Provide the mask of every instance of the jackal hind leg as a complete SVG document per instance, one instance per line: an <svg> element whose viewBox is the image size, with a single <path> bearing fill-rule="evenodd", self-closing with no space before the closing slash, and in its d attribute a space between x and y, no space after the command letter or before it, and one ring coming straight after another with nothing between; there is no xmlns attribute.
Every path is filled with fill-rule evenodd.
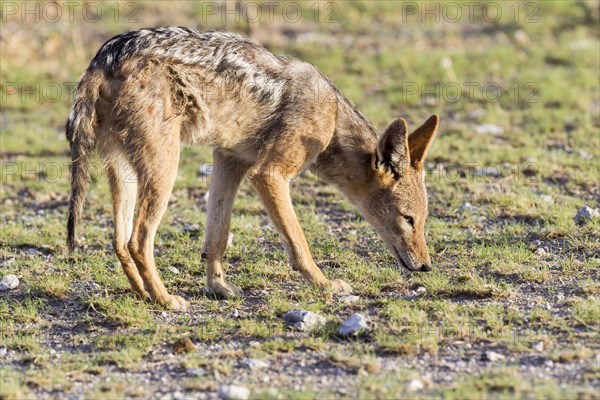
<svg viewBox="0 0 600 400"><path fill-rule="evenodd" d="M130 149L134 161L134 165L138 178L138 208L133 227L133 231L128 246L130 252L143 281L144 287L150 296L151 301L161 304L175 311L184 310L190 305L182 297L169 294L160 278L155 264L154 253L154 238L161 219L167 207L177 173L180 150L179 127L174 125L150 137L146 137L142 148Z"/></svg>
<svg viewBox="0 0 600 400"><path fill-rule="evenodd" d="M112 196L114 219L114 231L113 246L119 260L133 290L140 298L149 300L150 296L146 291L141 277L128 249L128 243L132 234L134 213L137 195L137 177L128 163L124 159L120 159L109 162L106 167L110 189Z"/></svg>
<svg viewBox="0 0 600 400"><path fill-rule="evenodd" d="M210 185L208 204L206 229L202 252L202 257L207 267L207 283L206 294L212 297L226 299L243 295L241 288L225 281L225 275L222 264L227 244L234 200L241 182L248 168L236 159L227 156L215 148L213 152L213 172Z"/></svg>

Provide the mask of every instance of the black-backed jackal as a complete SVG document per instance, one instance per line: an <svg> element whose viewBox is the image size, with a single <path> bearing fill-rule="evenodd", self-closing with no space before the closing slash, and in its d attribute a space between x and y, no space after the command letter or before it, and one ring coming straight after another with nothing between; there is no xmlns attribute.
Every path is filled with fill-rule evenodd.
<svg viewBox="0 0 600 400"><path fill-rule="evenodd" d="M245 175L252 182L285 243L292 266L313 284L337 294L351 292L350 286L342 280L328 280L315 263L293 208L289 190L289 180L308 167L321 178L336 185L356 206L368 222L374 226L401 266L413 271L431 269L424 233L427 210L427 196L422 177L424 158L438 127L438 118L434 115L410 135L405 120L393 121L380 136L353 104L343 96L332 82L311 64L293 58L274 55L264 48L235 34L220 32L202 32L181 26L135 31L116 36L103 45L79 81L67 126L67 135L72 151L72 187L68 221L68 247L71 252L75 247L75 227L80 218L87 189L90 154L97 148L107 171L114 207L114 248L133 289L140 296L178 311L188 305L182 297L167 293L155 266L153 247L155 233L167 206L177 172L181 146L194 144L213 147L213 168L202 257L207 265L207 286L215 294L224 298L241 294L241 290L225 280L222 262L227 242L233 203L239 184ZM133 171L136 180L124 180L125 171Z"/></svg>

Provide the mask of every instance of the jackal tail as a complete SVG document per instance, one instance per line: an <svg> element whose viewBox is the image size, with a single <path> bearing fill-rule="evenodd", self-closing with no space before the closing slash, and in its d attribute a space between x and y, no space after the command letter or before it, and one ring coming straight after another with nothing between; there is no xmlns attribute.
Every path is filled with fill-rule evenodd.
<svg viewBox="0 0 600 400"><path fill-rule="evenodd" d="M102 79L102 72L88 69L81 77L75 90L74 101L66 126L66 136L70 144L72 164L70 168L71 174L71 190L67 226L67 246L70 253L74 252L76 245L76 226L80 220L90 179L89 174L90 158L96 144L96 102L99 96L99 89Z"/></svg>

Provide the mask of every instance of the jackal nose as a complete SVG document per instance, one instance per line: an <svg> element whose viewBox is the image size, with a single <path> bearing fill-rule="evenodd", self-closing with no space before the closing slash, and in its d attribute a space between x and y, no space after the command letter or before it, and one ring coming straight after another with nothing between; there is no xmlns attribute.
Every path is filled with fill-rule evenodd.
<svg viewBox="0 0 600 400"><path fill-rule="evenodd" d="M425 272L429 272L432 271L432 267L431 264L423 264L421 267L421 271Z"/></svg>

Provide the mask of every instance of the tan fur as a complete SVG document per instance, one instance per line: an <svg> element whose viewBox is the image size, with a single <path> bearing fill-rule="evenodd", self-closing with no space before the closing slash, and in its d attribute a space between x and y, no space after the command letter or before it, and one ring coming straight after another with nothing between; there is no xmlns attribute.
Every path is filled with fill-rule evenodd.
<svg viewBox="0 0 600 400"><path fill-rule="evenodd" d="M405 120L393 121L379 140L366 120L319 71L309 64L293 59L272 60L267 52L250 53L261 71L285 81L287 97L278 102L262 100L251 86L211 69L153 57L129 57L109 74L91 66L82 79L76 95L70 137L74 160L72 205L69 222L69 238L74 237L74 227L82 208L82 174L77 168L85 167L88 152L97 147L107 168L114 212L114 248L133 289L139 296L180 311L188 305L183 298L168 293L156 269L153 244L158 225L167 207L177 172L181 146L186 143L213 146L214 163L202 257L207 265L207 285L214 295L225 298L242 294L240 289L226 281L222 263L226 247L234 198L243 176L248 176L284 241L293 268L318 287L340 294L351 292L350 286L344 281L327 279L315 263L293 208L289 190L289 181L307 168L339 187L378 231L399 262L410 270L431 269L424 234L427 212L427 198L421 173L424 156L437 130L438 120L434 115L410 137ZM86 122L75 118L82 113L86 115ZM414 218L414 227L409 224L407 217ZM319 96L315 96L314 87L319 87ZM81 162L74 158L87 155ZM271 93L280 95L275 87Z"/></svg>

